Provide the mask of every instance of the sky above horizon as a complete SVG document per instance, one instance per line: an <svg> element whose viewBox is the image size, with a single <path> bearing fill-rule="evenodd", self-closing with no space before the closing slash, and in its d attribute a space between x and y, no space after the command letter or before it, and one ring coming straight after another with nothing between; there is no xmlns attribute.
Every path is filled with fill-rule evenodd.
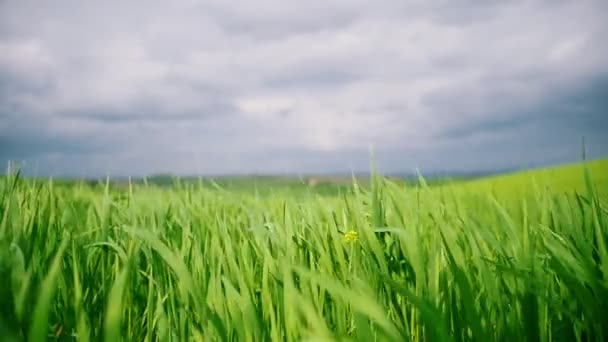
<svg viewBox="0 0 608 342"><path fill-rule="evenodd" d="M161 173L194 174L359 172L368 170L371 150L381 172L408 172L418 167L423 172L489 170L581 160L581 139L585 137L589 158L608 156L608 24L608 2L603 0L577 1L558 0L518 1L391 0L379 1L346 0L164 1L61 1L0 0L0 162L21 161L29 174L67 176L141 175Z"/></svg>

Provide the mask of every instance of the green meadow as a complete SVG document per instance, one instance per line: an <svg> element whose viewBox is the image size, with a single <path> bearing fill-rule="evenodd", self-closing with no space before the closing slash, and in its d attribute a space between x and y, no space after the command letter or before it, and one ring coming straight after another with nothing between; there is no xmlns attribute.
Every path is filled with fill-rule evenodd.
<svg viewBox="0 0 608 342"><path fill-rule="evenodd" d="M237 191L223 184L175 181L171 187L128 182L120 186L23 178L13 173L0 179L0 341L460 341L606 341L608 332L608 159L571 165L433 185L424 181L402 182L375 174L364 185L355 180L336 191L321 192L302 184L299 189L277 186L266 191Z"/></svg>

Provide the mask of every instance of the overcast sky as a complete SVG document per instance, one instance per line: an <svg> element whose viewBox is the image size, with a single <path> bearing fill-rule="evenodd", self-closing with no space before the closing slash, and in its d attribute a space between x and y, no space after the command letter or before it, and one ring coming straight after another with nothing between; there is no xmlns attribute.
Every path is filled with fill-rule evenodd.
<svg viewBox="0 0 608 342"><path fill-rule="evenodd" d="M495 169L580 160L581 138L585 136L590 157L608 156L608 1L562 0L517 1L403 0L373 1L352 0L158 1L52 1L0 0L0 161L23 161L31 174L76 176L137 175L170 172L177 174L350 172L368 170L371 147L382 172L411 171L418 166L422 171Z"/></svg>

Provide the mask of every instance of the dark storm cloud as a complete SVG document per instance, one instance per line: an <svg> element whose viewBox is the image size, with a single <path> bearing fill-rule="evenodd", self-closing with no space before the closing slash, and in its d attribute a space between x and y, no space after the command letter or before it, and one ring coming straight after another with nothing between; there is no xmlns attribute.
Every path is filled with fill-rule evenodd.
<svg viewBox="0 0 608 342"><path fill-rule="evenodd" d="M14 134L4 133L0 140L0 159L5 160L18 160L27 159L44 155L57 153L62 154L75 154L82 155L99 151L105 151L104 146L100 146L98 141L88 141L82 137L74 136L68 137L34 134Z"/></svg>
<svg viewBox="0 0 608 342"><path fill-rule="evenodd" d="M558 136L566 129L581 135L602 136L608 129L608 75L597 75L590 79L586 79L580 84L569 85L546 90L541 99L525 106L519 106L514 102L517 98L508 94L494 91L481 98L482 105L478 108L467 108L466 103L470 97L456 93L452 97L446 96L430 97L429 102L438 106L452 109L454 113L470 111L492 111L495 115L481 115L477 118L461 122L439 133L438 138L456 140L487 132L498 134L509 132L516 135L517 130L531 126L539 129L538 135L547 137Z"/></svg>
<svg viewBox="0 0 608 342"><path fill-rule="evenodd" d="M0 130L0 160L15 160L19 161L32 158L36 158L50 154L65 154L83 156L98 153L110 152L118 148L114 141L107 136L104 140L103 137L80 134L67 135L60 132L54 132L45 128L49 123L36 118L20 117L15 116L1 121L7 129Z"/></svg>

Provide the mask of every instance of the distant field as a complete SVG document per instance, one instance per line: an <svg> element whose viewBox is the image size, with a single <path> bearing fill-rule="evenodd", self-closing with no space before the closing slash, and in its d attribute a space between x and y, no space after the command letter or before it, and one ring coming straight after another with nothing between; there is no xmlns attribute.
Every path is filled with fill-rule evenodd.
<svg viewBox="0 0 608 342"><path fill-rule="evenodd" d="M259 178L241 183L171 180L170 186L123 182L112 184L21 179L12 174L0 180L0 280L0 340L156 341L486 341L607 341L608 328L604 323L608 313L608 160L589 162L587 178L581 164L429 186L374 176L355 184L326 184Z"/></svg>
<svg viewBox="0 0 608 342"><path fill-rule="evenodd" d="M598 190L604 192L608 191L608 159L596 160L585 163L577 163L561 166L520 171L515 173L495 176L467 181L457 185L471 191L476 191L482 189L489 189L497 194L505 196L519 196L527 192L533 191L534 187L547 188L553 191L566 191L570 192L575 191L581 192L585 190L585 182L584 178L583 165L586 166Z"/></svg>
<svg viewBox="0 0 608 342"><path fill-rule="evenodd" d="M281 192L291 195L312 193L322 195L340 195L352 189L353 179L357 182L360 187L369 188L370 182L370 175L298 176L256 176L192 177L177 177L166 175L134 179L130 182L134 185L148 184L165 188L170 187L188 185L202 185L210 189L220 189L232 192L263 195ZM517 196L521 191L527 192L536 180L539 186L548 185L555 191L562 189L569 191L582 189L584 185L581 162L563 166L527 170L487 176L476 174L445 175L441 176L423 174L425 184L435 187L439 186L467 184L466 188L474 190L488 186L499 193L510 194ZM608 184L608 159L591 161L587 164L600 188L606 188ZM394 183L406 186L417 186L420 180L417 176L392 176L387 179ZM128 188L129 184L129 179L116 180L111 178L111 187ZM100 187L105 187L105 179L86 181L87 184ZM70 184L75 181L55 181L62 184Z"/></svg>

